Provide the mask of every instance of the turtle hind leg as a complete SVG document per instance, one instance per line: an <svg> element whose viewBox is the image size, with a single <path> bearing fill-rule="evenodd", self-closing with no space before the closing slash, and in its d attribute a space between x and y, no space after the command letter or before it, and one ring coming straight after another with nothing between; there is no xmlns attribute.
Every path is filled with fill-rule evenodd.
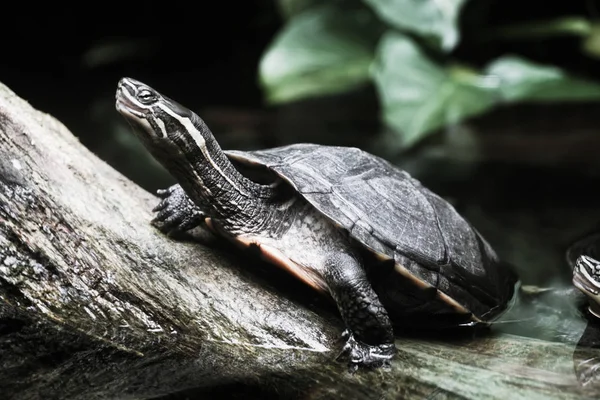
<svg viewBox="0 0 600 400"><path fill-rule="evenodd" d="M171 235L175 235L180 234L204 224L206 215L187 195L178 183L177 184L165 189L157 191L158 196L162 198L160 202L152 211L157 213L151 222L155 226L164 233Z"/></svg>
<svg viewBox="0 0 600 400"><path fill-rule="evenodd" d="M345 356L349 357L349 366L353 371L359 367L375 368L389 365L389 361L396 352L392 325L387 313L368 280L364 270L356 258L346 253L339 253L328 258L324 278L336 303L347 328L343 335L348 339L338 359Z"/></svg>

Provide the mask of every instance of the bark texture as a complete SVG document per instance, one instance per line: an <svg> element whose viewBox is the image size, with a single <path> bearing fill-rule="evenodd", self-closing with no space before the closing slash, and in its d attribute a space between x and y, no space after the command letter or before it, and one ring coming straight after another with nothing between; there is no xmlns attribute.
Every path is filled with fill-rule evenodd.
<svg viewBox="0 0 600 400"><path fill-rule="evenodd" d="M397 338L400 351L390 370L351 374L335 358L342 345L337 339L343 328L340 320L322 298L312 304L300 287L297 295L289 294L287 286L296 286L269 268L223 246L209 247L190 241L178 241L161 234L149 224L156 199L95 157L56 119L37 111L0 83L0 392L3 399L83 399L148 398L207 394L217 389L276 398L513 398L588 398L595 388L578 382L573 363L573 346L503 335L453 340Z"/></svg>

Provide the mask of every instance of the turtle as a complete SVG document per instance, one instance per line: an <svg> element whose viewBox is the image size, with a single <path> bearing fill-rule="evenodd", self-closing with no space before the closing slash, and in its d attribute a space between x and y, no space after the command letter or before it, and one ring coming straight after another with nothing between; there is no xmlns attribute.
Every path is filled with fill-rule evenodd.
<svg viewBox="0 0 600 400"><path fill-rule="evenodd" d="M577 303L587 309L582 314L587 320L587 324L579 339L573 355L575 373L581 384L587 387L592 387L600 381L600 359L595 349L600 348L600 232L589 233L572 244L568 249L566 254L567 262L572 269L572 283L576 291L580 294Z"/></svg>
<svg viewBox="0 0 600 400"><path fill-rule="evenodd" d="M577 258L573 272L573 285L577 288L588 298L588 309L592 317L600 319L600 261L586 255L582 255Z"/></svg>
<svg viewBox="0 0 600 400"><path fill-rule="evenodd" d="M394 327L420 327L427 329L487 326L507 309L518 284L518 277L512 268L501 260L484 237L445 200L428 189L409 174L384 159L357 148L302 143L254 151L223 151L205 122L195 113L147 85L131 78L121 78L116 91L116 110L124 116L148 151L168 170L178 183L157 192L161 198L152 223L166 233L183 232L200 226L243 247L258 249L261 257L282 268L334 301L346 328L342 335L346 342L341 352L352 369L388 366L396 351Z"/></svg>
<svg viewBox="0 0 600 400"><path fill-rule="evenodd" d="M586 236L572 244L567 251L567 262L571 266L573 274L572 280L573 284L580 292L586 296L588 303L589 318L600 320L600 233L596 232Z"/></svg>

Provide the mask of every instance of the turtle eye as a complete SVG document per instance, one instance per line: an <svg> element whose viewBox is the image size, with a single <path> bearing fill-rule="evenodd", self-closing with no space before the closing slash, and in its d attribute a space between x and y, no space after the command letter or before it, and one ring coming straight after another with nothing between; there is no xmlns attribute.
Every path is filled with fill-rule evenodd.
<svg viewBox="0 0 600 400"><path fill-rule="evenodd" d="M143 89L138 93L137 98L144 104L149 104L157 100L157 96L151 91L146 89Z"/></svg>

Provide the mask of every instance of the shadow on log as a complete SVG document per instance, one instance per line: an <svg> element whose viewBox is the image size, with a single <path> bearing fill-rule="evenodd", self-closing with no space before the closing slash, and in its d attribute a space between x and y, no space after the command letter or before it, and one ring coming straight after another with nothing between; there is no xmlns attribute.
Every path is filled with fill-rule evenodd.
<svg viewBox="0 0 600 400"><path fill-rule="evenodd" d="M148 223L157 200L94 156L57 120L37 111L0 83L0 392L5 399L175 398L179 395L200 397L215 393L244 393L241 397L274 398L483 398L588 398L589 390L579 384L573 371L573 346L506 335L449 341L397 338L399 353L390 370L351 374L334 359L342 344L338 339L343 328L340 319L326 307L317 313L300 297L277 291L270 275L255 271L257 264L223 247L210 248L197 243L176 241L161 234Z"/></svg>

